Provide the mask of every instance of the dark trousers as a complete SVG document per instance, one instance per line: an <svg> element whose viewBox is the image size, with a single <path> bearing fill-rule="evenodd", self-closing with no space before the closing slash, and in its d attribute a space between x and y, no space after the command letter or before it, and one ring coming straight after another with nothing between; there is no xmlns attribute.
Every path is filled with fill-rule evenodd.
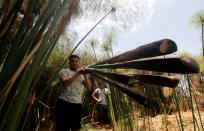
<svg viewBox="0 0 204 131"><path fill-rule="evenodd" d="M73 130L79 130L81 128L81 124L80 121L81 123L82 113L82 104L80 104L70 103L61 99L58 99L57 103L56 120L56 131L69 131L70 129Z"/></svg>
<svg viewBox="0 0 204 131"><path fill-rule="evenodd" d="M107 105L99 104L98 103L97 108L99 115L99 120L100 124L110 124L110 120L108 110L108 106Z"/></svg>

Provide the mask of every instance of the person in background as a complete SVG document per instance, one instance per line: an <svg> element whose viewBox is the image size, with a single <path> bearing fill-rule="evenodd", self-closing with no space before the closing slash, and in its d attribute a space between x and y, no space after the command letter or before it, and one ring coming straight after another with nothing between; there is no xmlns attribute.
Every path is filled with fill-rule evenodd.
<svg viewBox="0 0 204 131"><path fill-rule="evenodd" d="M109 95L111 94L109 89L104 87L102 83L100 82L99 82L97 87L93 93L92 94L93 99L95 100L97 104L96 108L98 112L99 116L99 122L100 126L107 125L111 124L110 123L109 113L108 108L108 102L107 104L108 100L107 102L108 98L108 94Z"/></svg>
<svg viewBox="0 0 204 131"><path fill-rule="evenodd" d="M62 83L62 87L57 101L56 120L56 131L67 131L71 130L73 131L77 131L81 129L81 125L82 111L81 94L81 90L82 84L86 89L91 89L91 83L87 75L87 74L86 70L82 68L82 69L79 68L80 64L80 60L79 56L75 55L71 55L69 58L69 68L62 69L59 73L59 79Z"/></svg>

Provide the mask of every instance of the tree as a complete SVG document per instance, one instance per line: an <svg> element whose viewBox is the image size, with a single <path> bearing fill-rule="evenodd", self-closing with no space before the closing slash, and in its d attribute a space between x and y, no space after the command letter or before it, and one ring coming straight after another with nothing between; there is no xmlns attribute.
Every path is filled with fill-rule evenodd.
<svg viewBox="0 0 204 131"><path fill-rule="evenodd" d="M99 43L98 39L94 38L91 39L85 42L89 44L90 44L92 48L94 53L95 59L97 62L97 58L95 49Z"/></svg>
<svg viewBox="0 0 204 131"><path fill-rule="evenodd" d="M111 49L109 43L108 44L105 40L101 46L102 50L106 52L107 54L107 58L110 58L111 57L110 53Z"/></svg>
<svg viewBox="0 0 204 131"><path fill-rule="evenodd" d="M107 33L105 33L104 38L105 43L109 44L110 48L111 55L113 56L113 43L116 37L116 33L112 31L113 32Z"/></svg>
<svg viewBox="0 0 204 131"><path fill-rule="evenodd" d="M196 12L195 12L192 17L192 22L195 27L201 28L201 38L202 42L203 56L204 59L204 10L200 10Z"/></svg>

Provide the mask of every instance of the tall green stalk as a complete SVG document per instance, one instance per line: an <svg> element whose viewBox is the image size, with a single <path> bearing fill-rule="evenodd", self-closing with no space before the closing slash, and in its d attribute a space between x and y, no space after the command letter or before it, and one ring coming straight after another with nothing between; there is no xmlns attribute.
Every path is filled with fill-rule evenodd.
<svg viewBox="0 0 204 131"><path fill-rule="evenodd" d="M35 75L38 71L38 64L42 62L39 62L44 59L44 51L46 54L47 46L50 44L45 44L47 42L56 26L58 20L63 13L60 13L64 10L63 6L60 8L54 8L62 10L56 13L58 13L58 16L54 18L50 27L47 31L46 35L45 33L44 41L41 42L43 43L41 46L38 51L38 55L35 56L33 60L33 62L27 74L25 74L27 81L26 79L23 83L22 81L19 86L21 87L20 92L22 92L18 94L16 98L15 103L13 103L13 108L15 108L15 110L10 110L6 121L7 121L7 123L4 128L4 129L9 131L16 130L17 128L17 126L21 118L22 114L25 109L25 105L27 105L27 99L29 96L29 90L33 90L31 89L30 89L32 81ZM65 0L63 4L62 5L66 6L67 4L66 5L67 0ZM59 6L57 5L56 5L54 6Z"/></svg>
<svg viewBox="0 0 204 131"><path fill-rule="evenodd" d="M191 86L190 79L188 75L186 75L186 78L188 82L188 88L190 96L190 102L191 106L192 114L193 119L194 131L196 131L196 124L197 126L199 131L199 126L195 116L194 108L193 103L192 90L191 89L192 87Z"/></svg>
<svg viewBox="0 0 204 131"><path fill-rule="evenodd" d="M176 105L179 116L180 126L182 131L184 131L184 127L182 119L180 110L178 100L177 102L178 99L176 95L175 91L173 91L173 96L176 102Z"/></svg>
<svg viewBox="0 0 204 131"><path fill-rule="evenodd" d="M203 60L204 58L204 18L202 21L201 27L202 31L201 36L202 34L201 38L202 36L202 42L203 54Z"/></svg>
<svg viewBox="0 0 204 131"><path fill-rule="evenodd" d="M198 112L200 122L202 130L204 130L203 126L200 112L197 101L196 97L193 91L193 97L195 100L196 107Z"/></svg>

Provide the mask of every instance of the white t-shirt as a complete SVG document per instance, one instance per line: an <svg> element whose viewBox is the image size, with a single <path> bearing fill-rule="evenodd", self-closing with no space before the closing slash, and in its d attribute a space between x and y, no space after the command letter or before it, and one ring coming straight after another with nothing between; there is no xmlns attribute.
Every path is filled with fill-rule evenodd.
<svg viewBox="0 0 204 131"><path fill-rule="evenodd" d="M100 89L102 88L97 88L95 91L99 100L100 99L103 101L100 103L99 104L107 105L107 100L106 102L107 98L107 95L110 94L110 90L108 88L104 88Z"/></svg>
<svg viewBox="0 0 204 131"><path fill-rule="evenodd" d="M60 93L59 98L72 103L81 103L81 92L82 82L84 81L84 77L83 75L79 75L79 76L71 85L64 87L62 87L61 91L60 89ZM70 77L71 76L72 76L77 72L74 72L71 70L67 68L66 69L62 69L59 73L59 77L66 75Z"/></svg>

